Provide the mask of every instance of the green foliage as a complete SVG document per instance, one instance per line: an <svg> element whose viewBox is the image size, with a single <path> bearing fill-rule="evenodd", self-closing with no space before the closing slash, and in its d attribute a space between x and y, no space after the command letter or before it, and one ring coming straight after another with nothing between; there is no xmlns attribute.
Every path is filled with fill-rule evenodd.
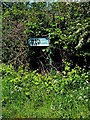
<svg viewBox="0 0 90 120"><path fill-rule="evenodd" d="M55 2L57 3L49 3L48 8L45 3L39 3L41 2L31 4L27 3L24 4L19 2L17 3L13 3L7 2L5 7L3 4L2 24L3 30L2 39L2 61L9 65L2 64L0 70L2 77L2 104L3 118L45 118L84 118L88 119L90 117L89 108L89 101L90 71L86 71L86 70L79 67L78 64L82 64L81 67L85 66L89 67L90 63L90 33L89 26L90 22L89 11L90 7L89 2L81 3L64 3L66 2L61 3ZM50 33L50 48L38 48L42 51L47 64L48 64L47 60L49 61L49 57L48 54L51 47L53 54L52 56L53 60L53 65L57 63L54 59L59 59L59 67L61 64L62 73L57 73L53 69L51 73L46 74L43 76L36 71L27 71L26 67L30 68L33 64L29 64L31 60L36 62L35 53L39 57L40 55L37 48L32 48L27 45L27 39L31 37L41 37L46 34ZM59 51L58 55L56 51ZM56 53L58 57L55 57ZM14 68L16 68L16 72Z"/></svg>
<svg viewBox="0 0 90 120"><path fill-rule="evenodd" d="M51 34L50 44L51 44L53 51L53 55L55 53L55 49L58 49L60 52L61 59L71 62L71 60L74 66L74 62L75 63L79 64L78 60L73 60L72 57L78 58L78 59L82 57L84 59L84 63L82 59L82 67L85 66L89 67L90 48L89 50L90 42L90 30L89 26L90 22L89 11L90 7L89 2L71 3L58 3L60 2L54 3L49 3L48 7L47 8L46 3L42 3L38 2L39 3L31 3L33 4L27 3L26 4L20 3L6 3L6 5L10 7L8 8L3 5L3 15L2 13L3 18L2 21L3 21L2 25L3 29L2 52L2 59L4 63L10 63L17 68L20 64L21 65L27 66L27 63L30 63L29 57L30 58L34 57L32 48L29 48L27 44L27 39L31 37L42 37L42 35L45 35L49 33ZM56 64L55 60L54 62L53 60L54 64ZM59 63L62 64L64 63Z"/></svg>
<svg viewBox="0 0 90 120"><path fill-rule="evenodd" d="M89 93L90 71L86 72L79 67L77 66L73 69L69 69L69 64L67 63L65 69L66 70L61 73L56 73L53 70L51 74L46 74L43 76L35 71L28 71L24 69L24 71L22 66L18 68L18 71L15 71L12 65L8 65L2 64L1 67L0 71L2 74L2 93L3 91L2 100L2 108L3 118L25 118L23 117L30 118L78 118L89 118L89 109L88 105L89 101Z"/></svg>

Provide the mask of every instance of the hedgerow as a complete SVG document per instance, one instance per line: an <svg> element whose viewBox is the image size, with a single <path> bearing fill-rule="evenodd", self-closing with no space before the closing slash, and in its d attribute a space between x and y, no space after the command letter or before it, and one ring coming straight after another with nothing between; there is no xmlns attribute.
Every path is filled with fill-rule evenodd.
<svg viewBox="0 0 90 120"><path fill-rule="evenodd" d="M67 2L60 3L58 2L48 3L48 6L44 3L39 2L35 3L19 3L4 2L6 3L2 3L2 32L2 61L5 63L11 64L17 69L19 65L27 66L28 63L29 65L29 69L38 69L41 65L41 61L43 64L43 66L48 67L49 61L49 51L51 47L52 53L53 66L57 68L58 70L62 70L63 65L63 61L67 61L72 63L72 66L76 66L76 64L83 68L89 69L90 63L90 26L89 28L90 22L90 17L89 12L90 6L90 2L77 2L79 3L73 2L69 2L67 5ZM37 38L48 37L49 32L50 34L50 46L48 47L35 47L33 48L29 46L28 45L27 41L31 38Z"/></svg>

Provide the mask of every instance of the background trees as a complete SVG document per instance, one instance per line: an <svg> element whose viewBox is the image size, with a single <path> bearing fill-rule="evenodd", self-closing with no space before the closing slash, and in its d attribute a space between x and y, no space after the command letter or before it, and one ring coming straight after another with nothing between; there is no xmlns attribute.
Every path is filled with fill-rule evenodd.
<svg viewBox="0 0 90 120"><path fill-rule="evenodd" d="M53 53L52 56L53 62L53 66L60 70L62 69L65 61L67 61L71 63L73 68L76 64L77 64L82 67L86 67L87 69L89 68L90 54L90 48L89 50L90 42L90 24L89 11L90 7L89 2L85 3L60 3L49 3L47 7L47 4L43 2L43 3L37 2L39 3L2 3L3 5L3 24L2 22L3 30L2 51L3 51L2 55L2 59L4 63L12 63L16 69L19 65L27 66L27 64L31 64L28 66L33 69L37 69L40 64L38 60L39 60L44 64L49 64L49 48L32 48L28 46L27 42L28 38L33 37L42 37L42 35L48 35L49 32L51 34L50 45ZM37 63L36 65L32 65L34 59L35 62L37 59ZM40 58L40 56L44 56ZM38 57L39 59L36 58Z"/></svg>

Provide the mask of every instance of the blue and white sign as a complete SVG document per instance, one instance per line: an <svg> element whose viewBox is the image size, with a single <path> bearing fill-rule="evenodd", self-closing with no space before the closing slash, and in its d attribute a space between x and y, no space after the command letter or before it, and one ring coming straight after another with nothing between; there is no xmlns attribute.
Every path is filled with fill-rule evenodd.
<svg viewBox="0 0 90 120"><path fill-rule="evenodd" d="M28 39L28 44L31 46L49 46L49 41L48 37L44 38L32 38Z"/></svg>

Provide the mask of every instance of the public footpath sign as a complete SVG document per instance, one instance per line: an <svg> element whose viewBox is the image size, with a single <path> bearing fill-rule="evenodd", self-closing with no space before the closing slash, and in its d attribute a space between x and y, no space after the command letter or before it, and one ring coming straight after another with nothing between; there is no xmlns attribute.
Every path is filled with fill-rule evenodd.
<svg viewBox="0 0 90 120"><path fill-rule="evenodd" d="M49 41L48 37L44 38L32 38L28 39L28 44L31 46L49 46Z"/></svg>

